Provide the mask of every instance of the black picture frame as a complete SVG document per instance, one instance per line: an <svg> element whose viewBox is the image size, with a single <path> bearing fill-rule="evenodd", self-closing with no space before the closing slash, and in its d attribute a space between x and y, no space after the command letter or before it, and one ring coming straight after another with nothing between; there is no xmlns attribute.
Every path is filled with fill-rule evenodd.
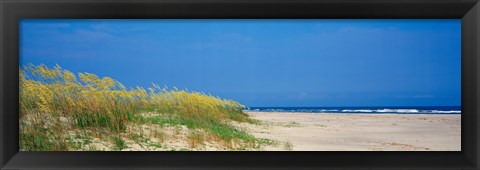
<svg viewBox="0 0 480 170"><path fill-rule="evenodd" d="M136 1L124 0L113 1L107 0L0 0L1 25L0 30L1 41L0 76L0 169L76 169L99 168L122 169L282 169L447 169L479 169L480 163L479 151L480 74L480 4L478 0L323 0L179 0L140 0ZM453 19L461 19L462 56L461 95L462 114L461 123L461 151L395 152L272 152L265 151L259 152L19 152L18 135L19 131L18 118L19 20L25 18L61 18L136 19L170 18L175 19L195 19L199 18L218 19L353 19L361 18L370 19L434 19L448 18Z"/></svg>

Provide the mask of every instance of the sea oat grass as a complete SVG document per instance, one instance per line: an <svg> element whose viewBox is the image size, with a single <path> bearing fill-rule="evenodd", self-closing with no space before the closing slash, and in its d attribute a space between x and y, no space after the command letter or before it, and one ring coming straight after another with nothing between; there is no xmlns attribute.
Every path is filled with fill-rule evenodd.
<svg viewBox="0 0 480 170"><path fill-rule="evenodd" d="M239 103L231 100L227 100L208 94L185 90L162 88L155 84L150 88L137 87L128 89L118 81L108 77L101 78L92 73L83 73L75 74L58 66L50 68L44 65L36 65L30 64L20 68L20 99L20 148L25 151L36 150L61 150L78 149L64 139L69 137L67 131L89 131L93 137L104 139L112 138L111 135L118 135L122 133L127 133L127 124L138 124L151 123L163 126L186 126L190 129L201 129L227 143L232 143L233 140L251 143L255 141L254 137L227 124L228 121L249 122L255 122L242 111L245 107ZM121 138L114 138L113 143L118 149L122 148ZM158 116L147 117L141 116L145 112L158 114Z"/></svg>
<svg viewBox="0 0 480 170"><path fill-rule="evenodd" d="M187 136L187 140L191 148L196 148L204 144L205 136L202 132L195 130L191 131L190 131Z"/></svg>

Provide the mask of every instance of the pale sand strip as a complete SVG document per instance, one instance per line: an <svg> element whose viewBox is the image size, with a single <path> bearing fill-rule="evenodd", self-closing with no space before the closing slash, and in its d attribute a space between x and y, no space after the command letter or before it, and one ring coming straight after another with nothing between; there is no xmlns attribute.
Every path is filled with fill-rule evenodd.
<svg viewBox="0 0 480 170"><path fill-rule="evenodd" d="M460 151L461 147L461 115L447 114L342 114L296 113L266 112L247 112L252 118L264 121L261 125L254 125L243 123L238 125L257 137L272 139L279 141L279 145L265 148L265 150L288 150L286 143L291 142L293 150L298 151L393 151Z"/></svg>

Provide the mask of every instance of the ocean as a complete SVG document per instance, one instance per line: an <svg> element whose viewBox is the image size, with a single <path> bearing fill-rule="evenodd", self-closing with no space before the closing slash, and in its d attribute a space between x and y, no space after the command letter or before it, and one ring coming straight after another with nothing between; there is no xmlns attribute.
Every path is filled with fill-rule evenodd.
<svg viewBox="0 0 480 170"><path fill-rule="evenodd" d="M461 114L461 106L409 106L407 107L251 107L247 110L253 111L270 112L298 112L321 113L351 113L374 114L434 114Z"/></svg>

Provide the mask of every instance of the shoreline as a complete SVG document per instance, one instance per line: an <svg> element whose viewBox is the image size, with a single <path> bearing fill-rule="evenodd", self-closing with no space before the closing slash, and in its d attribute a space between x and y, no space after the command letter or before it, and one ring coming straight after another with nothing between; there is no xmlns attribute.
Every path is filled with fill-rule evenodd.
<svg viewBox="0 0 480 170"><path fill-rule="evenodd" d="M276 111L254 111L244 110L244 112L248 114L253 113L277 113L296 114L309 114L313 115L317 114L332 115L460 115L463 113L370 113L360 112L356 113L349 112L351 113L343 112L300 112Z"/></svg>
<svg viewBox="0 0 480 170"><path fill-rule="evenodd" d="M317 113L295 112L269 112L245 111L249 116L262 122L260 125L238 124L239 127L257 137L271 139L277 141L276 146L267 146L265 150L279 151L283 150L304 151L461 151L461 114L398 114L384 113L380 114L376 113Z"/></svg>

